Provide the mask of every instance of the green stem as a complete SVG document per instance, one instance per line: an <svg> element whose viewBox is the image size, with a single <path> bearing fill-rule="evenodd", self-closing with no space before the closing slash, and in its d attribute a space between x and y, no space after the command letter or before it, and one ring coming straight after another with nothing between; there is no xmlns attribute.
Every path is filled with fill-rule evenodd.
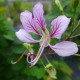
<svg viewBox="0 0 80 80"><path fill-rule="evenodd" d="M47 62L50 63L46 55L44 53L44 56Z"/></svg>
<svg viewBox="0 0 80 80"><path fill-rule="evenodd" d="M41 58L40 60L41 62L44 68L45 68L45 66Z"/></svg>

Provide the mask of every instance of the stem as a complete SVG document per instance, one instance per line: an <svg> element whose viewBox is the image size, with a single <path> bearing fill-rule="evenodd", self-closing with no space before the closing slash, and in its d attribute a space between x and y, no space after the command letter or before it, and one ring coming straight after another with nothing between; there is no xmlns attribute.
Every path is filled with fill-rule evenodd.
<svg viewBox="0 0 80 80"><path fill-rule="evenodd" d="M80 36L80 34L76 34L78 35L71 36L70 38L74 38Z"/></svg>
<svg viewBox="0 0 80 80"><path fill-rule="evenodd" d="M79 46L80 46L80 45L76 45Z"/></svg>
<svg viewBox="0 0 80 80"><path fill-rule="evenodd" d="M80 27L80 20L77 25L72 31L71 34L64 40L68 40L73 33Z"/></svg>
<svg viewBox="0 0 80 80"><path fill-rule="evenodd" d="M80 54L73 54L76 56L80 56Z"/></svg>
<svg viewBox="0 0 80 80"><path fill-rule="evenodd" d="M12 64L16 64L17 63L21 60L24 55L26 51L26 49L16 61L11 61Z"/></svg>
<svg viewBox="0 0 80 80"><path fill-rule="evenodd" d="M44 53L44 56L47 62L50 63L46 55Z"/></svg>
<svg viewBox="0 0 80 80"><path fill-rule="evenodd" d="M45 66L41 58L40 60L41 62L44 68L45 68Z"/></svg>

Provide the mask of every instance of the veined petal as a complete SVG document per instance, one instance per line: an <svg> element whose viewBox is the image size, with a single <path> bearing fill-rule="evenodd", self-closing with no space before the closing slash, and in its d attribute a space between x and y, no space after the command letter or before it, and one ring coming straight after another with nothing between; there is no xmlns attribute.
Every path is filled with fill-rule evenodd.
<svg viewBox="0 0 80 80"><path fill-rule="evenodd" d="M51 24L53 28L51 33L50 36L50 37L60 39L62 35L66 30L70 22L70 18L65 17L67 16L61 15L63 16L58 16L57 18L53 20Z"/></svg>
<svg viewBox="0 0 80 80"><path fill-rule="evenodd" d="M78 52L78 48L76 43L69 41L64 41L62 42L55 44L57 45L51 46L49 43L49 45L51 48L52 49L60 56L68 56L73 55Z"/></svg>
<svg viewBox="0 0 80 80"><path fill-rule="evenodd" d="M33 13L34 17L40 28L44 31L45 31L45 26L46 26L45 22L44 15L43 5L39 2L34 6L33 11Z"/></svg>
<svg viewBox="0 0 80 80"><path fill-rule="evenodd" d="M35 65L39 59L46 45L47 41L48 40L44 40L42 43L42 44L38 52L36 57L32 60L30 62L28 59L28 55L27 57L27 61L31 66L31 67Z"/></svg>
<svg viewBox="0 0 80 80"><path fill-rule="evenodd" d="M20 29L17 33L16 31L16 35L20 41L30 43L36 43L41 41L39 40L34 40L30 34L23 29Z"/></svg>
<svg viewBox="0 0 80 80"><path fill-rule="evenodd" d="M21 13L21 15L20 15L20 19L24 28L27 32L32 32L40 35L40 32L39 33L38 26L34 23L34 20L32 19L32 13L28 11L25 11ZM35 25L34 24L35 24Z"/></svg>

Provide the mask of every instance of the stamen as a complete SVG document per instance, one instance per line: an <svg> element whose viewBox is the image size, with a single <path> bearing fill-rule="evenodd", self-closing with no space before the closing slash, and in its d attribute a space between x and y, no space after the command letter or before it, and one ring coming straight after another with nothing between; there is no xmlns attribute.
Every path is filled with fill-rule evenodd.
<svg viewBox="0 0 80 80"><path fill-rule="evenodd" d="M34 54L32 53L28 53L27 58L27 60L28 64L29 62L33 61L34 57ZM31 60L32 61L29 61L29 56Z"/></svg>
<svg viewBox="0 0 80 80"><path fill-rule="evenodd" d="M12 59L11 63L14 64L18 63L22 58L27 50L27 48L16 61L13 61Z"/></svg>
<svg viewBox="0 0 80 80"><path fill-rule="evenodd" d="M42 43L42 44L35 58L31 61L28 60L28 56L27 59L27 61L30 65L30 67L34 66L37 62L41 55L46 45L47 41L48 40L44 40Z"/></svg>

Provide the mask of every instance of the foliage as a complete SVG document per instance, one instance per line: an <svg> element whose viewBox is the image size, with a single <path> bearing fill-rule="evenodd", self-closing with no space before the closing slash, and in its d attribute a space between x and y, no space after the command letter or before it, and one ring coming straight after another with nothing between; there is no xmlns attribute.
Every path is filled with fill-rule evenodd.
<svg viewBox="0 0 80 80"><path fill-rule="evenodd" d="M20 23L19 16L20 12L21 12L27 9L28 10L32 11L32 8L34 4L32 3L21 3L20 1L18 2L14 2L13 5L12 4L10 8L11 16L13 19L8 18L7 15L7 8L3 5L6 5L6 3L2 0L0 2L0 62L1 60L0 67L0 72L1 72L0 76L0 80L27 80L25 79L30 80L49 80L49 76L45 69L45 67L44 69L40 61L41 60L39 60L37 65L31 68L29 66L26 61L26 58L27 52L24 56L20 62L14 65L11 64L11 60L15 61L16 60L18 59L20 55L24 52L25 48L26 47L23 47L22 43L16 38L15 33L16 30L14 26L15 25L17 24L18 26ZM69 35L72 29L73 28L77 25L79 18L80 20L80 1L78 0L79 2L74 2L77 0L60 0L61 4L63 8L64 14L67 15L67 16L72 18L72 22L74 22L74 25L70 24L71 28L70 26L63 36L62 41L64 38L64 37ZM61 61L57 59L57 60L52 58L53 60L51 62L54 67L57 71L57 80L72 80L72 74L74 74L74 70L64 61L65 58L61 58L64 59ZM51 21L52 20L56 17L61 14L63 14L59 9L59 7L55 4L54 0L52 0L52 8L51 12L47 12L49 11L45 8L46 13L45 17L47 21ZM77 58L73 56L72 58L71 56L71 60L75 61L75 62L80 70L80 60L77 56ZM77 38L69 39L77 43L78 44L80 44L80 37L75 37ZM39 48L39 44L35 44L33 47L35 52L37 52ZM80 27L79 30L76 31L73 35L79 34L80 32ZM56 38L55 40L54 38L54 42L57 42ZM38 36L34 35L34 38ZM44 60L44 61L46 64L48 63ZM53 45L53 40L51 42ZM77 80L76 78L75 80ZM2 4L3 3L5 4ZM74 7L75 6L77 7Z"/></svg>

